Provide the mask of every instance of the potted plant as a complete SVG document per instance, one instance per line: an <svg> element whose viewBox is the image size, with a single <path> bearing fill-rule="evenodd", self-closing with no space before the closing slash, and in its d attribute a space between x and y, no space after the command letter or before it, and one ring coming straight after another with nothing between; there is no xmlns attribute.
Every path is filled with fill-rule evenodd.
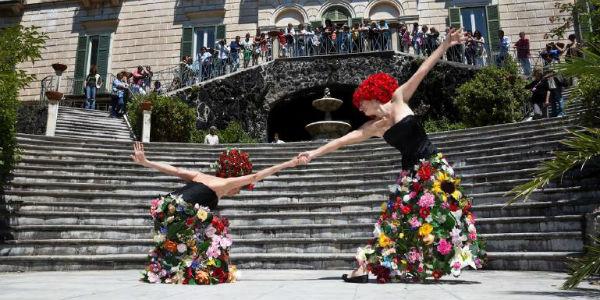
<svg viewBox="0 0 600 300"><path fill-rule="evenodd" d="M57 75L58 76L59 76L67 69L67 65L59 63L56 63L52 64L52 67L55 71Z"/></svg>
<svg viewBox="0 0 600 300"><path fill-rule="evenodd" d="M142 111L147 111L151 110L152 106L152 102L147 100L146 100L142 102L141 107Z"/></svg>
<svg viewBox="0 0 600 300"><path fill-rule="evenodd" d="M63 96L63 93L56 91L46 91L45 94L46 98L50 101L58 101L62 100Z"/></svg>

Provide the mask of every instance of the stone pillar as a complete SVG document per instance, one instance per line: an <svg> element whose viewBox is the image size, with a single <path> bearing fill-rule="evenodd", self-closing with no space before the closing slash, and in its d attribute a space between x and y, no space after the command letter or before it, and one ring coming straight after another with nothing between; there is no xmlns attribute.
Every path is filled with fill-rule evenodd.
<svg viewBox="0 0 600 300"><path fill-rule="evenodd" d="M276 59L280 57L281 46L279 42L279 37L278 39L279 32L277 31L270 31L269 34L273 42L272 47L272 55L273 59Z"/></svg>
<svg viewBox="0 0 600 300"><path fill-rule="evenodd" d="M151 111L152 103L148 101L146 101L142 103L143 120L142 118L142 140L140 140L144 143L150 142L151 122Z"/></svg>
<svg viewBox="0 0 600 300"><path fill-rule="evenodd" d="M400 52L401 51L400 46L399 33L398 35L399 29L399 25L401 25L397 23L393 23L389 26L390 28L391 36L392 50L396 52Z"/></svg>
<svg viewBox="0 0 600 300"><path fill-rule="evenodd" d="M46 136L55 136L56 125L57 121L58 113L59 101L51 100L49 100L48 103L47 123L46 126Z"/></svg>

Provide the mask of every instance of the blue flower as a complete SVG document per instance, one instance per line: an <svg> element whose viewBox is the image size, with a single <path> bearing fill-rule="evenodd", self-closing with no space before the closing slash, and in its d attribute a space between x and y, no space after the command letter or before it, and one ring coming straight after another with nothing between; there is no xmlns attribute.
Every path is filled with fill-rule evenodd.
<svg viewBox="0 0 600 300"><path fill-rule="evenodd" d="M168 231L166 227L161 227L159 230L161 234L167 234Z"/></svg>

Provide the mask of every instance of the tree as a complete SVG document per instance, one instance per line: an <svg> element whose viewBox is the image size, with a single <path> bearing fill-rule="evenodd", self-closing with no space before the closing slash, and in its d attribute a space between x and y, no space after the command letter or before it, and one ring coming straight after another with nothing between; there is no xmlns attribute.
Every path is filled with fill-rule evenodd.
<svg viewBox="0 0 600 300"><path fill-rule="evenodd" d="M0 29L0 195L6 181L16 162L17 145L16 144L16 113L19 103L18 98L19 90L25 87L32 81L36 79L35 74L29 74L23 70L16 69L18 65L27 61L33 62L41 57L41 52L47 39L47 35L38 31L38 27L24 27L20 25Z"/></svg>

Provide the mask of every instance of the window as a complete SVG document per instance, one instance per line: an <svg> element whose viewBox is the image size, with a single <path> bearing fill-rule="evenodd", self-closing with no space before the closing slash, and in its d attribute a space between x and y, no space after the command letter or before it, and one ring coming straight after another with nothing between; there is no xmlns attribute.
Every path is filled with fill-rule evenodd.
<svg viewBox="0 0 600 300"><path fill-rule="evenodd" d="M182 30L182 34L180 52L180 58L193 55L193 59L197 59L197 55L202 47L214 48L217 41L225 38L225 25L208 25L210 26L192 27L184 27Z"/></svg>
<svg viewBox="0 0 600 300"><path fill-rule="evenodd" d="M351 15L348 11L348 10L343 7L339 6L332 6L324 12L322 17L323 21L323 22L327 19L331 20L332 22L336 24L343 23L347 23L351 19Z"/></svg>
<svg viewBox="0 0 600 300"><path fill-rule="evenodd" d="M459 8L455 7L449 9L449 23L451 27L458 28L463 28L468 31L475 32L475 30L479 30L485 39L488 50L497 48L499 41L498 31L500 28L498 6L496 5L487 5L489 6L471 7L463 7Z"/></svg>

